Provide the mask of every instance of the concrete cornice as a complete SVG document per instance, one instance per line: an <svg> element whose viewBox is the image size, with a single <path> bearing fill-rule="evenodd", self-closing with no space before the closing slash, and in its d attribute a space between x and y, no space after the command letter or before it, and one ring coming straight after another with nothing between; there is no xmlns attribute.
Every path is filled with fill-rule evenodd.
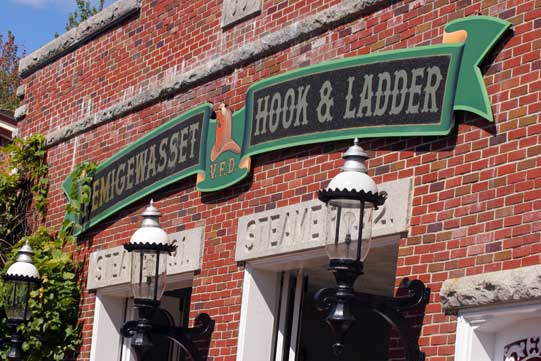
<svg viewBox="0 0 541 361"><path fill-rule="evenodd" d="M292 45L323 33L329 29L351 21L387 5L393 0L344 0L342 4L337 5L289 25L258 40L244 45L224 55L211 59L207 62L175 77L171 80L166 81L157 86L130 98L119 102L107 108L62 128L55 130L47 135L47 147L53 146L96 127L114 120L167 98L170 98L194 86L231 71L238 67L278 52Z"/></svg>
<svg viewBox="0 0 541 361"><path fill-rule="evenodd" d="M440 293L443 310L448 314L455 314L462 309L507 303L522 302L526 302L541 299L541 264L532 266L515 269L493 272L453 279L446 280L443 284Z"/></svg>
<svg viewBox="0 0 541 361"><path fill-rule="evenodd" d="M72 29L63 34L21 60L19 64L19 72L22 77L26 77L58 58L75 49L80 46L91 38L106 30L112 26L139 11L142 0L119 0L114 3Z"/></svg>

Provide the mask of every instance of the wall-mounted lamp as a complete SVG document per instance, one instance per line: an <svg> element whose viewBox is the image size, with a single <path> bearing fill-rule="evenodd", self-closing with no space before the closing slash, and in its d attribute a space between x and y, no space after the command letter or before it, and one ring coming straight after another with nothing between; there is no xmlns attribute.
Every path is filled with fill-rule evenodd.
<svg viewBox="0 0 541 361"><path fill-rule="evenodd" d="M326 320L334 335L333 353L339 360L342 356L345 336L356 321L351 309L352 305L372 310L381 316L399 331L405 348L407 361L423 361L425 357L412 334L411 329L401 312L403 310L426 304L429 298L430 290L419 280L408 282L408 296L394 298L355 292L353 286L357 277L363 273L363 263L369 252L372 233L372 216L377 207L384 204L387 194L383 192L378 192L377 185L367 173L365 162L368 157L355 138L354 144L342 155L345 161L341 172L332 179L327 188L318 192L318 198L326 204L326 250L330 259L328 269L333 273L336 280L336 287L320 289L314 297L320 310L328 312Z"/></svg>
<svg viewBox="0 0 541 361"><path fill-rule="evenodd" d="M32 260L33 251L28 242L18 251L18 256L15 263L11 265L3 276L5 283L4 305L8 323L12 331L11 336L2 340L2 344L10 344L10 349L7 356L9 360L14 361L23 360L23 356L22 345L23 341L21 336L17 330L18 325L27 322L31 317L31 312L29 306L30 292L40 284L40 276L37 268L33 265Z"/></svg>
<svg viewBox="0 0 541 361"><path fill-rule="evenodd" d="M165 290L166 286L167 256L176 249L176 245L170 244L168 235L160 226L158 220L161 214L151 201L149 206L145 210L142 215L144 219L141 226L132 236L130 242L123 246L132 255L131 272L131 286L134 297L134 306L138 312L138 320L128 321L123 325L121 332L125 337L132 338L131 346L140 361L153 348L152 335L157 334L166 336L175 342L188 353L192 360L196 361L200 360L199 350L193 340L198 337L202 337L213 331L214 321L206 314L199 314L196 319L196 324L193 328L171 327L152 324L151 320L160 304L160 300Z"/></svg>

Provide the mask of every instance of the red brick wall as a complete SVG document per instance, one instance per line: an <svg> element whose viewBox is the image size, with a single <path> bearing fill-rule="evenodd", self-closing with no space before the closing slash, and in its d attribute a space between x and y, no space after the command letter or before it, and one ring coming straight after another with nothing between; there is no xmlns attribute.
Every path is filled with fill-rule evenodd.
<svg viewBox="0 0 541 361"><path fill-rule="evenodd" d="M424 319L419 343L430 361L453 360L455 318L443 315L439 301L439 290L443 281L449 278L538 264L540 260L541 200L538 195L541 187L541 98L541 1L481 1L417 0L401 1L365 17L340 26L176 96L88 132L49 150L51 189L47 225L57 228L63 218L64 196L59 186L75 164L85 160L101 162L160 124L205 101L225 99L234 111L243 107L247 86L269 76L325 60L385 50L440 43L444 24L453 19L480 13L505 19L513 23L514 34L492 62L485 77L495 116L495 123L458 113L456 130L446 137L415 137L366 140L361 144L372 156L368 166L377 183L414 176L414 187L409 236L401 240L396 282L405 277L422 279L433 291ZM176 67L179 73L304 17L335 5L341 1L265 0L262 15L223 32L220 28L221 0L144 0L140 15L116 27L26 78L28 115L20 124L23 135L38 132L47 133L109 106L171 75ZM341 164L340 154L349 141L295 148L255 157L253 164L253 177L217 194L200 194L194 189L195 179L189 178L154 196L163 215L162 224L167 232L198 226L206 228L201 272L194 277L191 320L200 312L207 312L217 321L209 353L213 361L235 360L242 289L243 267L234 261L237 219L246 214L313 199L317 190L336 174ZM82 239L81 259L97 248L110 247L126 242L138 226L144 203L140 202L100 225ZM78 360L89 360L94 294L85 292L83 302L84 343ZM91 99L93 107L82 110Z"/></svg>

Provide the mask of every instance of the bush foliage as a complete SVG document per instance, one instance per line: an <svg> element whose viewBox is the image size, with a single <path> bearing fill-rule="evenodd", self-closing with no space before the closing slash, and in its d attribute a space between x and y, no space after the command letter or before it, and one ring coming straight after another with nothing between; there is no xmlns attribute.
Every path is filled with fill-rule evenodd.
<svg viewBox="0 0 541 361"><path fill-rule="evenodd" d="M24 340L25 361L62 360L68 359L76 353L81 343L81 329L78 323L79 313L79 304L82 290L79 281L80 265L73 260L72 254L66 251L66 244L75 242L73 232L78 230L78 225L71 220L80 218L82 206L88 203L91 178L90 175L95 166L86 162L78 166L72 176L74 186L70 190L71 202L65 207L70 217L62 225L62 229L57 233L38 225L46 212L49 182L47 176L46 152L44 148L44 136L34 135L24 140L16 139L13 144L0 149L0 266L5 274L7 269L16 259L18 250L28 241L35 253L33 260L40 273L41 279L41 286L32 292L29 304L33 317L29 323L19 325L18 329ZM4 316L0 322L0 333L9 334ZM0 359L5 360L7 350L0 351ZM4 290L4 283L0 279L0 297ZM3 310L3 297L0 298L0 309Z"/></svg>
<svg viewBox="0 0 541 361"><path fill-rule="evenodd" d="M79 314L79 307L81 288L78 282L79 265L74 262L71 255L63 250L64 242L50 234L46 228L41 227L31 235L23 238L14 246L10 256L10 261L4 266L4 273L11 263L15 261L18 250L28 241L35 253L33 260L40 273L41 279L41 287L31 292L31 298L29 304L32 314L31 321L18 327L19 331L24 339L23 347L26 361L63 360L76 352L81 343L80 328L77 322ZM4 351L3 360L6 357Z"/></svg>

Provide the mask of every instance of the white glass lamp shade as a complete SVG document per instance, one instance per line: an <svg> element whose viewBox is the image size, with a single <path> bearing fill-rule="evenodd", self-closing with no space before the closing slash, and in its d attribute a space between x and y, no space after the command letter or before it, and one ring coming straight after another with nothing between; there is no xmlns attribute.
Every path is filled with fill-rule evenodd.
<svg viewBox="0 0 541 361"><path fill-rule="evenodd" d="M359 141L355 138L353 146L349 147L343 155L344 163L342 170L330 182L327 188L318 192L318 198L326 204L326 249L330 260L345 260L357 262L363 262L368 254L372 236L372 219L375 208L385 202L386 193L379 193L376 183L368 174L365 162L368 157L367 153L359 146Z"/></svg>
<svg viewBox="0 0 541 361"><path fill-rule="evenodd" d="M334 199L326 204L327 219L326 232L326 250L330 259L360 261L364 261L370 250L372 234L372 217L374 208L367 202L362 205L360 200L344 199ZM361 231L361 237L359 237Z"/></svg>
<svg viewBox="0 0 541 361"><path fill-rule="evenodd" d="M29 320L31 316L31 312L29 308L29 304L30 293L36 286L35 282L19 280L19 281L14 280L6 281L4 300L6 316L10 322L20 322Z"/></svg>
<svg viewBox="0 0 541 361"><path fill-rule="evenodd" d="M131 279L134 298L139 299L144 299L156 301L160 300L165 290L166 284L167 260L168 252L156 250L144 250L141 249L132 251L132 270Z"/></svg>
<svg viewBox="0 0 541 361"><path fill-rule="evenodd" d="M338 190L350 190L363 191L366 193L370 193L377 194L378 190L377 186L373 179L367 174L362 172L350 171L343 171L335 176L328 185L327 189Z"/></svg>
<svg viewBox="0 0 541 361"><path fill-rule="evenodd" d="M4 298L5 310L7 317L10 322L18 322L30 320L31 312L28 304L30 296L30 292L37 287L40 281L40 276L37 268L33 265L32 260L33 251L28 242L19 250L16 262L9 267L7 271L3 276L5 282L4 293Z"/></svg>
<svg viewBox="0 0 541 361"><path fill-rule="evenodd" d="M142 226L133 234L130 240L130 244L135 244L164 245L169 245L169 238L166 232L160 227Z"/></svg>
<svg viewBox="0 0 541 361"><path fill-rule="evenodd" d="M166 285L167 261L167 256L176 249L176 246L170 244L169 238L167 234L160 226L158 220L161 214L151 201L150 205L145 210L142 215L144 219L141 226L132 236L129 243L124 245L125 249L132 253L131 272L131 282L134 298L155 301L159 301L164 293Z"/></svg>

